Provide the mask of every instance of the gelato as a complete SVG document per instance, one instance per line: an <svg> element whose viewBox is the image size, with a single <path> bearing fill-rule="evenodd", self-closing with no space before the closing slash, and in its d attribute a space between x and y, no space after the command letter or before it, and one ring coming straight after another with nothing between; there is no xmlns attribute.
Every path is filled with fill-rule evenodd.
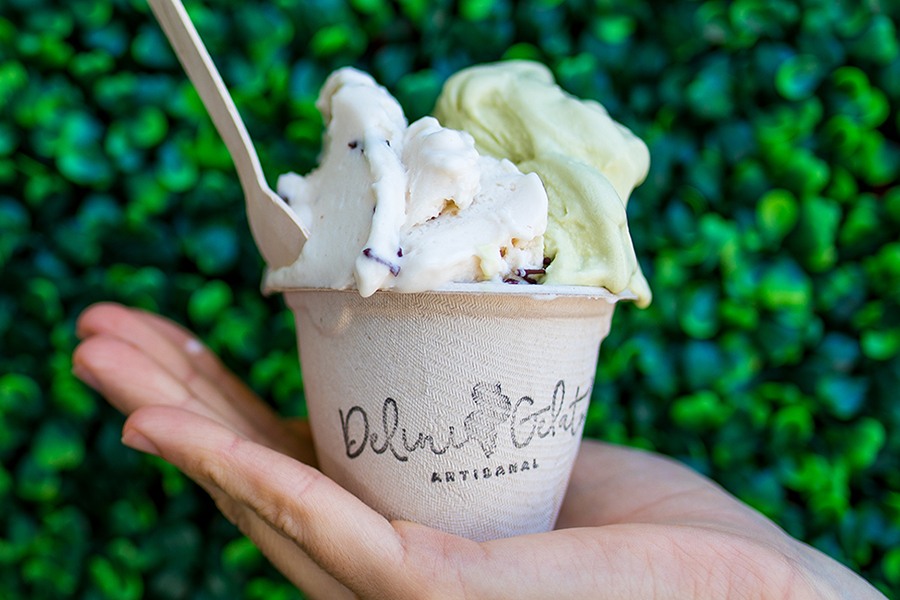
<svg viewBox="0 0 900 600"><path fill-rule="evenodd" d="M650 154L642 141L612 119L599 103L575 99L560 89L545 66L525 61L510 61L462 70L447 81L432 117L425 117L409 125L397 101L368 75L352 68L339 69L327 79L317 104L327 126L320 167L304 177L291 173L279 177L277 189L310 229L309 239L296 263L268 272L265 285L269 289L306 288L357 289L363 297L385 288L411 292L437 289L449 283L497 281L602 287L616 294L633 294L641 307L650 303L651 293L638 264L629 234L625 209L629 194L647 175Z"/></svg>
<svg viewBox="0 0 900 600"><path fill-rule="evenodd" d="M535 172L541 177L549 198L549 219L545 236L545 255L551 260L541 283L598 286L618 294L627 289L638 295L637 304L642 307L650 304L651 292L636 259L626 220L626 202L633 188L644 180L649 170L649 153L646 145L626 128L613 120L599 103L575 98L561 90L554 82L551 72L541 64L525 61L510 61L470 68L456 74L447 81L435 109L435 115L445 126L463 130L472 135L480 152L509 159L524 172Z"/></svg>
<svg viewBox="0 0 900 600"><path fill-rule="evenodd" d="M349 67L333 72L324 85L317 104L327 125L321 165L304 178L291 172L278 178L277 189L309 228L310 236L295 264L268 272L265 287L282 289L290 287L355 288L365 297L382 288L409 292L431 290L450 282L518 280L543 267L543 235L547 220L547 196L537 174L523 175L509 160L478 155L471 135L442 127L434 117L425 117L408 126L399 103L368 75Z"/></svg>

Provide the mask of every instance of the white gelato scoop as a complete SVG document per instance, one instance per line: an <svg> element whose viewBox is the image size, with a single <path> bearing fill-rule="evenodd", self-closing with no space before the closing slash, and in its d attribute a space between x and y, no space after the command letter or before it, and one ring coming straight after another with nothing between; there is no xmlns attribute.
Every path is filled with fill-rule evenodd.
<svg viewBox="0 0 900 600"><path fill-rule="evenodd" d="M318 287L340 289L355 288L365 297L382 288L409 292L431 290L453 282L528 280L529 273L543 269L543 235L547 225L547 195L537 174L523 174L509 161L479 155L470 134L442 127L434 117L425 117L408 126L399 103L368 75L350 67L333 72L324 85L317 103L327 127L320 167L303 177L291 172L278 178L277 190L309 228L309 238L295 264L269 271L264 288L275 289Z"/></svg>

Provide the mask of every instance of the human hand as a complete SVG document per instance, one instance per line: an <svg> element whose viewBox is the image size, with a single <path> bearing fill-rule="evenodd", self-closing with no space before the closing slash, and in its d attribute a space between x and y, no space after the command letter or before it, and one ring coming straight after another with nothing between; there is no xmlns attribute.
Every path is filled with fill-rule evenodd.
<svg viewBox="0 0 900 600"><path fill-rule="evenodd" d="M707 479L663 456L592 441L583 442L555 531L478 543L406 521L388 521L317 470L309 429L304 421L282 420L187 331L160 316L111 304L97 304L84 312L78 322L79 345L73 359L75 373L127 416L122 443L172 462L206 490L226 516L251 538L279 570L312 598L615 598L619 599L752 598L885 598L859 576L825 555L799 541Z"/></svg>

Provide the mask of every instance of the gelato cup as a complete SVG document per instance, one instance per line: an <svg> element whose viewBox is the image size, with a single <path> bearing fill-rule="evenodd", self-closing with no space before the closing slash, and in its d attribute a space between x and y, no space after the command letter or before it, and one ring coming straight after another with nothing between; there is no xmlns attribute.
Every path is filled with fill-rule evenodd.
<svg viewBox="0 0 900 600"><path fill-rule="evenodd" d="M411 520L478 541L551 530L556 520L579 446L588 409L600 344L608 333L616 301L635 297L627 294L614 295L602 288L497 284L453 284L436 291L413 293L379 291L364 299L356 290L280 289L296 318L300 358L309 417L321 470L389 519Z"/></svg>
<svg viewBox="0 0 900 600"><path fill-rule="evenodd" d="M320 166L304 177L291 172L279 178L279 199L269 190L242 122L181 4L152 5L232 153L245 191L251 230L268 267L263 292L282 292L295 317L308 412L321 470L388 518L414 521L479 541L550 530L557 518L585 425L600 344L608 333L616 302L625 298L645 306L651 299L628 236L625 206L631 188L645 177L649 162L646 146L596 103L576 101L555 85L550 70L538 64L515 61L466 70L450 79L436 108L459 129L450 129L431 116L409 124L398 102L370 76L352 68L340 69L328 77L316 103L327 126Z"/></svg>

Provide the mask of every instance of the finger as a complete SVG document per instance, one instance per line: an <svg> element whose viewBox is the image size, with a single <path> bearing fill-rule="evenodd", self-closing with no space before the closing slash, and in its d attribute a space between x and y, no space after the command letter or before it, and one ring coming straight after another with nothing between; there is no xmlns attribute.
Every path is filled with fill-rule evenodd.
<svg viewBox="0 0 900 600"><path fill-rule="evenodd" d="M314 455L308 441L292 435L279 421L274 421L270 429L263 431L245 420L232 403L222 399L219 390L202 377L197 376L185 381L178 380L139 349L117 338L106 335L93 335L77 346L73 359L76 374L88 380L119 410L127 415L144 406L161 405L178 407L212 419L258 443L264 444L301 459Z"/></svg>
<svg viewBox="0 0 900 600"><path fill-rule="evenodd" d="M230 398L236 410L259 430L269 431L277 421L279 430L285 427L293 433L294 443L289 445L291 451L286 451L284 445L278 450L315 468L317 464L309 422L305 419L296 419L284 420L249 387L220 361L218 357L190 332L179 324L155 314L131 308L136 314L137 318L143 319L176 346L183 348L196 369L210 380L219 382L219 389Z"/></svg>
<svg viewBox="0 0 900 600"><path fill-rule="evenodd" d="M486 558L476 566L482 570L471 578L474 584L468 590L472 597L513 597L525 600L551 597L611 599L630 598L653 598L657 600L739 598L792 598L808 600L821 597L812 594L807 581L799 577L794 564L780 552L765 543L711 529L671 525L645 524L619 524L596 528L579 528L485 542ZM504 576L504 570L518 575L513 577Z"/></svg>
<svg viewBox="0 0 900 600"><path fill-rule="evenodd" d="M99 334L112 335L143 350L177 379L189 380L201 375L218 386L222 396L232 401L248 421L264 428L270 426L273 420L277 420L275 413L221 363L218 358L188 331L171 321L144 311L109 303L101 303L88 308L81 316L77 324L77 333L83 338Z"/></svg>
<svg viewBox="0 0 900 600"><path fill-rule="evenodd" d="M293 456L308 460L312 454L310 446L288 434L276 414L222 364L214 354L188 332L173 323L155 315L113 304L98 304L87 309L80 318L77 327L79 335L87 339L77 351L74 360L78 374L87 374L96 382L98 374L92 373L87 356L93 348L87 342L97 338L113 338L130 345L156 364L156 368L146 360L136 360L135 352L127 353L132 368L137 361L144 368L167 372L172 378L166 381L167 395L154 398L141 389L117 395L119 402L139 401L138 406L151 403L159 403L178 406L185 401L196 413L208 416L219 416L224 424L258 442L267 444ZM105 379L110 380L117 376L114 368L105 370ZM189 398L172 383L178 381L188 393ZM123 382L118 382L114 389L122 391ZM137 375L142 372L131 368L132 374ZM164 379L158 372L156 380Z"/></svg>
<svg viewBox="0 0 900 600"><path fill-rule="evenodd" d="M261 520L253 511L229 497L226 493L215 487L203 486L211 496L222 513L246 535L252 540L269 561L308 597L314 600L338 600L355 598L356 595L325 571L293 542Z"/></svg>
<svg viewBox="0 0 900 600"><path fill-rule="evenodd" d="M754 510L738 501L715 483L673 459L645 451L585 439L576 460L566 497L557 520L557 528L606 525L624 523L644 523L716 526L721 530L742 532L755 531L762 535L778 529L773 523Z"/></svg>
<svg viewBox="0 0 900 600"><path fill-rule="evenodd" d="M195 369L211 380L218 382L222 390L245 415L248 420L267 426L270 418L279 418L271 407L266 403L239 378L220 361L218 357L189 331L180 325L153 313L132 309L135 317L144 321L176 346L182 348Z"/></svg>
<svg viewBox="0 0 900 600"><path fill-rule="evenodd" d="M388 597L399 590L398 598L415 596L402 562L405 555L404 543L391 524L354 496L317 471L290 458L244 439L209 419L168 407L148 407L135 412L126 422L122 440L133 447L158 454L179 468L196 481L220 489L232 499L254 513L260 520L292 541L327 572L358 594L371 594L373 590L382 590Z"/></svg>
<svg viewBox="0 0 900 600"><path fill-rule="evenodd" d="M127 415L144 406L163 405L178 407L215 420L249 437L262 438L260 433L245 423L238 413L232 409L230 403L221 401L203 402L199 398L214 398L220 393L202 378L196 377L186 382L178 380L142 351L114 337L103 335L95 335L81 343L76 349L73 359L77 372L90 374L89 378L118 410Z"/></svg>

